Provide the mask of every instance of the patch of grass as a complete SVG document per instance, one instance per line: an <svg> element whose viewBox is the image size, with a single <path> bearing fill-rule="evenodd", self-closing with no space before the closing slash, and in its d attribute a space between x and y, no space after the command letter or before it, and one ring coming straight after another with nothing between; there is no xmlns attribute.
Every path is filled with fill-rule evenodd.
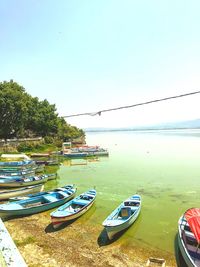
<svg viewBox="0 0 200 267"><path fill-rule="evenodd" d="M14 240L15 243L17 247L22 246L26 246L24 245L35 243L36 241L35 237L31 236L28 237L22 240Z"/></svg>

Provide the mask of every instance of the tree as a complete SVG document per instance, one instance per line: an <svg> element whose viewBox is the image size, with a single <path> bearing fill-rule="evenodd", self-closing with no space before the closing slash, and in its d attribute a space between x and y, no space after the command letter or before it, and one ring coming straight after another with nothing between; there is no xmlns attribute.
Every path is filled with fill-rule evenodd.
<svg viewBox="0 0 200 267"><path fill-rule="evenodd" d="M62 118L60 118L56 112L56 106L51 104L47 100L39 101L38 97L33 97L25 92L24 88L11 80L7 82L0 83L0 118L1 116L0 125L0 138L7 140L8 138L19 137L40 136L45 137L49 137L58 139L63 140L67 140L79 137L84 136L84 131L77 128L66 123L66 121Z"/></svg>
<svg viewBox="0 0 200 267"><path fill-rule="evenodd" d="M65 141L71 140L78 137L85 136L85 134L83 130L78 128L74 126L72 126L65 121L64 118L58 118L58 134L59 138Z"/></svg>
<svg viewBox="0 0 200 267"><path fill-rule="evenodd" d="M38 100L38 98L32 98L29 104L28 113L28 117L26 123L26 128L29 132L33 132L35 135L40 136L55 135L57 132L57 128L58 128L57 124L57 120L58 116L56 113L56 109L55 105L51 105L47 100L41 101Z"/></svg>
<svg viewBox="0 0 200 267"><path fill-rule="evenodd" d="M0 134L0 138L4 138L6 141L8 138L17 137L19 134L23 132L24 123L26 119L27 107L26 103L29 97L25 92L24 88L20 86L16 83L11 80L10 82L6 82L0 83Z"/></svg>

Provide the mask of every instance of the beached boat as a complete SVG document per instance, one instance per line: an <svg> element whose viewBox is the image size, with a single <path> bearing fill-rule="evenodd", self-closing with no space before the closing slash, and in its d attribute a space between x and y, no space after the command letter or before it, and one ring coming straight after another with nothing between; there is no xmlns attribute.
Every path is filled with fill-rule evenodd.
<svg viewBox="0 0 200 267"><path fill-rule="evenodd" d="M183 257L188 267L200 267L200 247L199 249L200 241L200 208L191 208L186 211L181 217L178 222L178 244Z"/></svg>
<svg viewBox="0 0 200 267"><path fill-rule="evenodd" d="M69 202L60 207L54 211L50 214L53 227L56 228L57 228L62 224L70 220L77 218L86 212L93 204L96 198L96 190L93 189L83 193Z"/></svg>
<svg viewBox="0 0 200 267"><path fill-rule="evenodd" d="M24 187L12 189L0 190L0 200L8 199L12 197L20 196L25 195L32 193L34 193L42 191L44 187L44 184L37 184L39 185L35 185Z"/></svg>
<svg viewBox="0 0 200 267"><path fill-rule="evenodd" d="M109 239L113 239L114 235L129 227L137 218L140 212L141 208L141 197L138 195L133 195L127 199L116 208L106 219L103 223Z"/></svg>
<svg viewBox="0 0 200 267"><path fill-rule="evenodd" d="M6 218L12 216L17 216L28 215L37 213L51 209L59 206L62 205L74 197L76 192L76 188L72 185L66 185L68 186L61 187L50 191L37 193L35 194L31 194L24 198L19 200L14 201L10 201L4 204L0 204L0 217L2 218Z"/></svg>
<svg viewBox="0 0 200 267"><path fill-rule="evenodd" d="M22 178L24 177L14 177L4 176L0 176L0 187L5 188L17 187L21 187L33 185L39 184L47 182L48 178L48 175L43 175L39 176L33 176Z"/></svg>
<svg viewBox="0 0 200 267"><path fill-rule="evenodd" d="M88 156L109 156L109 154L108 150L102 148L102 149L97 150L99 151L94 151L88 152Z"/></svg>

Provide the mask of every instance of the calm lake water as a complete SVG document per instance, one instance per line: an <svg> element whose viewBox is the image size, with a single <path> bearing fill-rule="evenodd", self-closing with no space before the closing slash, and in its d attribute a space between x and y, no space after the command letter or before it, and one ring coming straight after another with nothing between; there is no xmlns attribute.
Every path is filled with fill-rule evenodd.
<svg viewBox="0 0 200 267"><path fill-rule="evenodd" d="M179 218L185 210L191 207L199 207L200 203L199 197L200 193L199 181L200 179L200 131L194 130L190 130L184 131L181 130L177 131L133 132L135 131L120 132L86 133L86 140L88 145L99 145L109 150L109 157L100 157L98 161L73 160L71 164L77 164L79 165L69 166L68 162L64 162L59 168L58 173L60 178L56 181L56 186L61 186L70 183L75 183L78 188L78 194L95 186L98 194L95 206L92 211L82 217L82 220L86 220L93 225L100 225L103 221L110 213L114 209L124 200L131 195L138 193L142 196L142 210L139 218L120 238L121 241L128 245L135 242L174 254L174 242L177 231L177 222Z"/></svg>

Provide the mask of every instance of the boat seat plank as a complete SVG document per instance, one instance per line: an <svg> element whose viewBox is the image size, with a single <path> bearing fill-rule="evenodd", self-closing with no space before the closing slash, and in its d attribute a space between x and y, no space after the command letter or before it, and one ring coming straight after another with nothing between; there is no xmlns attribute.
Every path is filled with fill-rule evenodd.
<svg viewBox="0 0 200 267"><path fill-rule="evenodd" d="M60 198L64 197L63 198L68 196L71 195L66 192L61 192L63 191L59 192L60 196Z"/></svg>
<svg viewBox="0 0 200 267"><path fill-rule="evenodd" d="M87 200L79 199L81 200L73 200L73 204L82 205L84 206L88 204L90 202Z"/></svg>
<svg viewBox="0 0 200 267"><path fill-rule="evenodd" d="M55 196L47 195L43 197L45 201L50 202L54 202L58 200Z"/></svg>

